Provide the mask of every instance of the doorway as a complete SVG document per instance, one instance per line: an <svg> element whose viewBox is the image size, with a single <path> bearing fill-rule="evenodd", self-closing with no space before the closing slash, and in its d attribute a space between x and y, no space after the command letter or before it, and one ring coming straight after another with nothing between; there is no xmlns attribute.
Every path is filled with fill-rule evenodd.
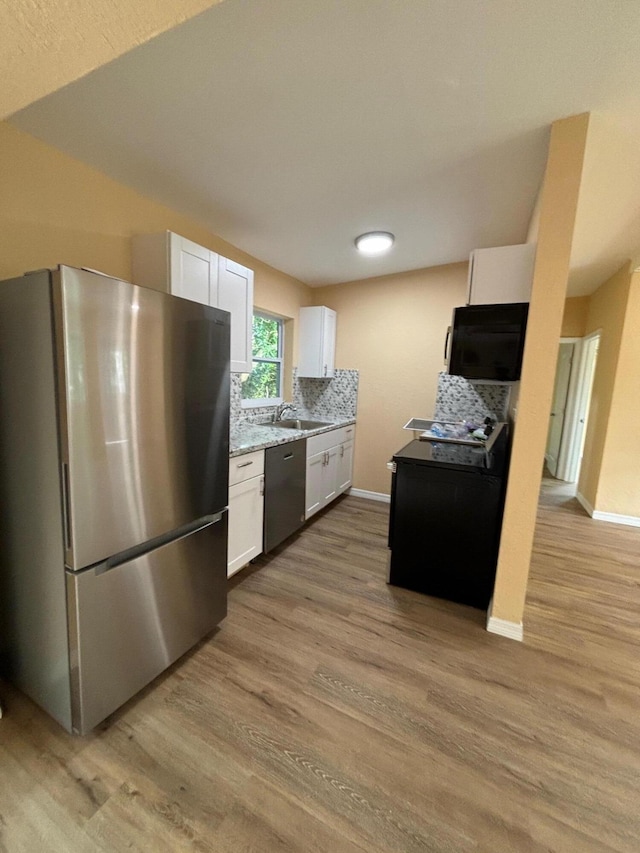
<svg viewBox="0 0 640 853"><path fill-rule="evenodd" d="M578 480L584 445L594 374L597 358L600 335L599 331L583 338L561 338L560 343L545 457L550 473L557 479L573 483Z"/></svg>

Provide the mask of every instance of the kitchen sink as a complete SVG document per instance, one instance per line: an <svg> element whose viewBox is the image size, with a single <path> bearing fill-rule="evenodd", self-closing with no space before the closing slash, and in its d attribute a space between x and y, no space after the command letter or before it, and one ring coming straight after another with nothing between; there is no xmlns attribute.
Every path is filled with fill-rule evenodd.
<svg viewBox="0 0 640 853"><path fill-rule="evenodd" d="M307 430L311 430L323 427L333 426L330 422L325 422L309 420L292 419L273 422L270 426L286 429Z"/></svg>

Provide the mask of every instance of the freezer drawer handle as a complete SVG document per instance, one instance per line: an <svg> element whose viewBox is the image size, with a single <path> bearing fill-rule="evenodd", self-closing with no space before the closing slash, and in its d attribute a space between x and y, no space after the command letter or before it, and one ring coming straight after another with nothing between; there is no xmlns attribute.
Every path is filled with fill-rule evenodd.
<svg viewBox="0 0 640 853"><path fill-rule="evenodd" d="M253 460L252 460L237 465L237 469L247 467L253 464Z"/></svg>

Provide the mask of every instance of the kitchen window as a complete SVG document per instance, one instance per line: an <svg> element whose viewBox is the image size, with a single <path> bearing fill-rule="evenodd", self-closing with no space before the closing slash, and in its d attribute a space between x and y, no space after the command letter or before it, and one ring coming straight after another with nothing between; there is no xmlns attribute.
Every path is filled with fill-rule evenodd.
<svg viewBox="0 0 640 853"><path fill-rule="evenodd" d="M253 356L253 370L242 380L242 407L250 407L276 405L282 402L284 324L281 318L262 312L253 312L253 342L252 346Z"/></svg>

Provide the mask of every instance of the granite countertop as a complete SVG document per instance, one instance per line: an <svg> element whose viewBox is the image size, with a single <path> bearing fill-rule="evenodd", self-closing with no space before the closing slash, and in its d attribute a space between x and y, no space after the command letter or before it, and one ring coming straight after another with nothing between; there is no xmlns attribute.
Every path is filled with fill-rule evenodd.
<svg viewBox="0 0 640 853"><path fill-rule="evenodd" d="M356 422L356 418L332 418L324 417L316 419L327 421L327 425L315 429L305 430L289 429L271 426L270 424L252 424L246 423L232 427L230 433L230 457L241 455L253 451L290 442L298 439L315 435L348 425Z"/></svg>

